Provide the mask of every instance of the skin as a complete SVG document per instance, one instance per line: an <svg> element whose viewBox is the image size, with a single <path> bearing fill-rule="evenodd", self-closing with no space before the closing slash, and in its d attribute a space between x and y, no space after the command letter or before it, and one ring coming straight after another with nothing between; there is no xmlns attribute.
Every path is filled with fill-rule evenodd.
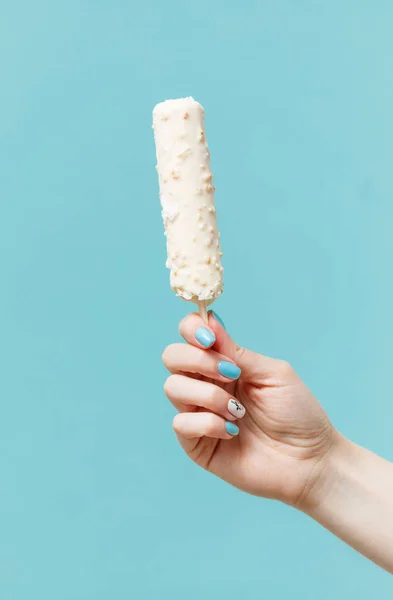
<svg viewBox="0 0 393 600"><path fill-rule="evenodd" d="M179 442L190 458L200 466L243 491L258 496L276 499L302 510L385 569L393 572L393 506L393 465L343 438L332 425L320 404L288 363L251 352L237 345L211 313L207 326L197 314L191 314L180 323L180 333L187 343L170 345L164 350L163 361L170 373L164 387L166 395L178 411L172 423ZM232 380L219 374L218 365L221 360L234 363L242 370L238 380ZM194 335L201 326L214 333L214 341L208 349L201 345ZM246 409L245 415L238 421L228 410L229 399L234 399ZM240 433L234 436L227 433L226 422L236 422Z"/></svg>

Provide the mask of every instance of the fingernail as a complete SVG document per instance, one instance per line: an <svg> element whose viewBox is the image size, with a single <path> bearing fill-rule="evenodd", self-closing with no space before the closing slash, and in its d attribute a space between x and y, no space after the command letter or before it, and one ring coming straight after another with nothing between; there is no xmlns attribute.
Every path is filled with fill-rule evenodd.
<svg viewBox="0 0 393 600"><path fill-rule="evenodd" d="M197 329L195 333L195 337L200 344L201 344L206 348L210 346L214 343L216 339L213 333L207 329L203 327L201 327Z"/></svg>
<svg viewBox="0 0 393 600"><path fill-rule="evenodd" d="M227 422L226 421L225 426L227 433L233 436L234 436L238 435L239 431L239 427L233 423L229 422Z"/></svg>
<svg viewBox="0 0 393 600"><path fill-rule="evenodd" d="M233 380L238 379L241 373L241 369L236 365L233 363L226 361L220 361L218 364L218 370L220 374L228 378Z"/></svg>
<svg viewBox="0 0 393 600"><path fill-rule="evenodd" d="M217 313L215 311L211 310L209 312L218 323L222 326L225 331L226 329L225 325L224 323Z"/></svg>
<svg viewBox="0 0 393 600"><path fill-rule="evenodd" d="M243 405L238 402L234 399L230 399L228 403L228 412L232 415L237 418L242 418L245 414L246 411Z"/></svg>

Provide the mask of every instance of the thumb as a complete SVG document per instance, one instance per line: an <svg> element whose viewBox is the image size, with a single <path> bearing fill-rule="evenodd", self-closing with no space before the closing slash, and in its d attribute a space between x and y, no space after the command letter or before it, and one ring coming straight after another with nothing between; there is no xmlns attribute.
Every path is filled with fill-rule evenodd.
<svg viewBox="0 0 393 600"><path fill-rule="evenodd" d="M237 346L231 337L227 332L224 324L220 317L214 311L210 310L208 313L208 321L209 325L214 332L216 339L214 346L214 350L219 353L235 361L236 357Z"/></svg>
<svg viewBox="0 0 393 600"><path fill-rule="evenodd" d="M273 381L277 381L278 377L286 364L282 361L265 356L244 348L236 343L225 329L224 323L214 311L208 311L209 325L213 330L216 337L216 341L213 346L215 351L233 360L240 368L242 372L241 378L249 381L257 385L265 385L269 382Z"/></svg>

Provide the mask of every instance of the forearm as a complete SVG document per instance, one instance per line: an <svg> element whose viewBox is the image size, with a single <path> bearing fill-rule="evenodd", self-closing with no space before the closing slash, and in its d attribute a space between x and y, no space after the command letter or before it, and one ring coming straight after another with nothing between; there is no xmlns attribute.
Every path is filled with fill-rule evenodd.
<svg viewBox="0 0 393 600"><path fill-rule="evenodd" d="M324 472L311 494L307 506L306 513L355 549L385 569L393 574L393 465L385 460L339 436L333 447Z"/></svg>

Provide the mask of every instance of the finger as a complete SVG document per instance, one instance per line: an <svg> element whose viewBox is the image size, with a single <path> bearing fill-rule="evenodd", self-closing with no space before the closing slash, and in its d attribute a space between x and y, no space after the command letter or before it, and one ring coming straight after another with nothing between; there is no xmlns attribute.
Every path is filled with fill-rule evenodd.
<svg viewBox="0 0 393 600"><path fill-rule="evenodd" d="M215 336L216 340L214 349L221 354L222 354L235 361L237 345L226 330L225 326L222 320L216 312L211 309L208 313L208 320L209 326L212 330Z"/></svg>
<svg viewBox="0 0 393 600"><path fill-rule="evenodd" d="M179 438L179 441L192 439L204 437L228 440L239 434L239 429L234 423L226 422L223 418L211 413L197 412L199 413L180 413L176 415L173 421L173 428Z"/></svg>
<svg viewBox="0 0 393 600"><path fill-rule="evenodd" d="M213 311L209 311L209 325L215 334L216 340L214 347L215 351L227 357L233 361L241 368L242 374L242 378L259 385L268 385L273 383L282 378L282 372L285 367L283 361L274 359L245 349L238 345L234 341L225 329L222 319Z"/></svg>
<svg viewBox="0 0 393 600"><path fill-rule="evenodd" d="M241 369L236 364L225 357L212 350L207 351L187 344L172 344L166 348L163 354L163 361L168 370L173 373L190 373L199 374L207 378L216 380L225 383L238 379L241 373Z"/></svg>
<svg viewBox="0 0 393 600"><path fill-rule="evenodd" d="M222 388L209 382L197 380L183 375L175 374L167 378L164 386L164 390L168 398L179 412L194 412L199 408L203 408L222 416L226 419L231 421L242 418L246 412L244 406Z"/></svg>
<svg viewBox="0 0 393 600"><path fill-rule="evenodd" d="M187 342L201 348L209 348L215 343L216 339L215 335L211 327L205 323L197 313L191 313L182 320L179 326L180 333Z"/></svg>

